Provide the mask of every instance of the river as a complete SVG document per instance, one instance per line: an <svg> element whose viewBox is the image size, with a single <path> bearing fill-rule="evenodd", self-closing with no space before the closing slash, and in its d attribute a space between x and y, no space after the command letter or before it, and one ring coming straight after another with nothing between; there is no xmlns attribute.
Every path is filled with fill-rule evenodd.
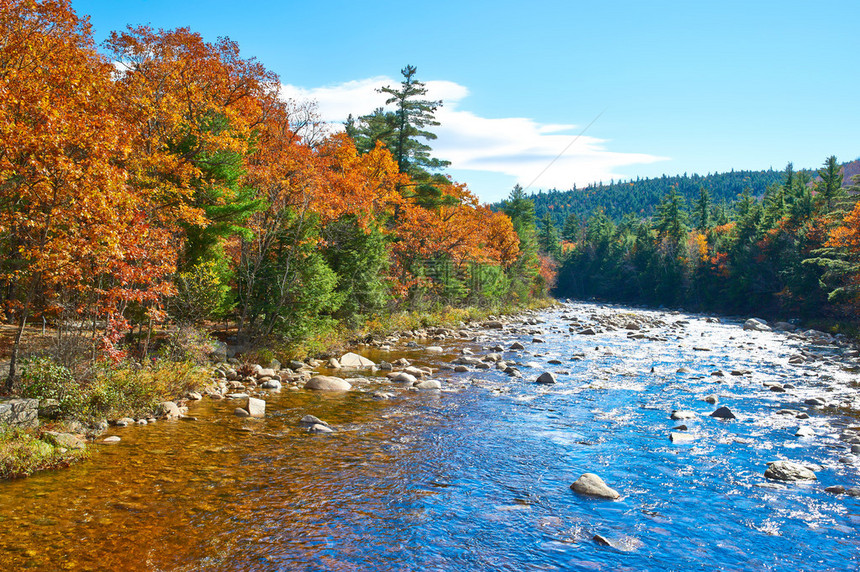
<svg viewBox="0 0 860 572"><path fill-rule="evenodd" d="M860 561L860 498L826 492L829 485L858 486L858 464L848 441L857 424L851 410L805 405L812 396L834 404L856 404L857 359L841 357L846 348L819 344L780 332L745 332L738 321L715 322L702 316L576 303L563 305L501 330L484 330L474 342L444 341L441 355L398 344L395 352L365 352L374 360L407 357L415 364L440 367L465 347L482 357L493 346L521 342L526 349L502 354L523 373L518 379L495 369L436 373L443 391L414 391L378 378L359 383L350 393L284 391L268 396L265 420L234 417L235 400L205 400L191 407L197 422L167 421L147 426L110 429L122 442L101 445L91 459L73 468L0 484L0 560L5 570L473 571L578 570L856 570ZM814 468L817 481L784 483L764 478L768 460L795 460ZM585 472L597 473L622 496L613 501L577 495L569 486ZM296 423L305 414L317 415L338 430L331 434L309 434ZM692 442L671 443L669 432L683 422ZM708 416L719 406L727 406L738 418L726 420ZM533 383L542 371L557 372L555 385ZM696 417L681 421L669 419L673 409L692 410ZM371 396L381 387L394 396L382 401ZM813 437L795 437L800 426L810 427ZM607 327L634 321L640 330ZM592 326L595 336L576 333Z"/></svg>

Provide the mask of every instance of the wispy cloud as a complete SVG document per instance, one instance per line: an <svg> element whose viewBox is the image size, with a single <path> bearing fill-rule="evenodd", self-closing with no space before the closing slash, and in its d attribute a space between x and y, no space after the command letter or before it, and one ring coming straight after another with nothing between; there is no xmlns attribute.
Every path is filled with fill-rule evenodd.
<svg viewBox="0 0 860 572"><path fill-rule="evenodd" d="M653 163L667 158L641 153L626 153L611 151L608 147L609 141L588 135L582 135L571 144L583 127L571 124L543 124L525 117L487 118L459 108L470 93L466 87L450 81L427 81L428 99L442 99L444 103L435 116L441 125L434 130L438 138L433 144L435 156L451 161L452 168L464 171L484 171L510 176L513 182L538 188L570 189L574 184L583 186L593 182L624 178L623 168L632 165ZM290 98L316 100L323 119L335 123L343 122L349 114L362 115L384 105L386 96L375 91L383 85L396 86L399 82L387 77L375 77L336 85L308 89L289 85L284 85L284 94ZM564 149L568 149L550 167L545 169ZM600 131L597 125L592 131Z"/></svg>

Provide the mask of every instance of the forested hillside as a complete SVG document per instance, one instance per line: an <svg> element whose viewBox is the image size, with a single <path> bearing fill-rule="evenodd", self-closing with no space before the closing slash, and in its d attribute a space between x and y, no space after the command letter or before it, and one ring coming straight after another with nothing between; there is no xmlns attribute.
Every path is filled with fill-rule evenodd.
<svg viewBox="0 0 860 572"><path fill-rule="evenodd" d="M681 185L669 185L649 217L638 211L626 211L617 221L598 208L584 218L569 216L559 230L552 216L543 216L538 233L539 249L560 263L556 291L559 295L580 298L594 297L618 302L654 304L733 313L752 313L768 317L792 316L832 323L842 322L856 333L860 304L860 178L845 179L846 169L831 155L815 172L795 172L790 162L759 198L746 190L731 204L716 201L706 185L700 184L693 200L687 200L680 192ZM505 206L520 199L523 191L517 189ZM849 173L856 163L849 163Z"/></svg>
<svg viewBox="0 0 860 572"><path fill-rule="evenodd" d="M689 206L698 198L701 187L707 188L713 203L730 205L746 190L754 197L761 198L770 186L782 182L783 172L770 169L759 171L734 171L723 173L664 176L656 178L595 184L584 188L565 191L553 190L530 195L535 205L536 216L541 220L548 212L556 226L561 227L571 214L583 220L600 208L612 220L618 222L623 216L631 214L638 217L650 217L662 199L673 187ZM843 164L845 186L851 183L853 175L860 174L860 159ZM815 169L798 170L799 176L818 177Z"/></svg>

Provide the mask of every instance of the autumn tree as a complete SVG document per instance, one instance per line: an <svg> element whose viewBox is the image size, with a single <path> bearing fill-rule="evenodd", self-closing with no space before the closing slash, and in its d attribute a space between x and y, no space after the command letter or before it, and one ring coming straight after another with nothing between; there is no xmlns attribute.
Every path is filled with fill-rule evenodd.
<svg viewBox="0 0 860 572"><path fill-rule="evenodd" d="M67 0L6 0L0 11L0 166L0 244L3 250L0 274L8 313L17 316L18 328L13 348L7 390L11 387L24 328L37 300L43 310L52 305L59 312L86 311L85 317L105 315L108 295L127 298L134 290L132 271L109 284L103 276L128 271L134 255L128 248L136 212L135 199L126 192L124 172L116 166L126 155L126 128L113 112L111 65L95 51L88 22L76 15ZM92 344L97 343L94 327Z"/></svg>

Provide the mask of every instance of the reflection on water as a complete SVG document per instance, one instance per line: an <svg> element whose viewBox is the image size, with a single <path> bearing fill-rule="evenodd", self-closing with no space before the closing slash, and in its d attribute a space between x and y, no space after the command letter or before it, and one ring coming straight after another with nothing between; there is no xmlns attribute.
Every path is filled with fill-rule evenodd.
<svg viewBox="0 0 860 572"><path fill-rule="evenodd" d="M521 340L532 353L505 354L511 361L538 362L537 370L522 366L523 381L493 371L441 375L446 392L415 392L386 387L397 396L385 402L370 398L372 388L339 396L289 391L269 399L265 420L238 419L231 414L236 403L204 401L193 410L198 422L160 422L154 426L119 429L120 444L101 447L91 461L67 470L0 485L0 558L9 570L639 570L840 570L857 568L860 501L822 492L830 484L856 485L855 467L840 462L839 421L810 412L820 439L802 441L792 436L799 422L774 414L780 408L797 405L823 375L839 376L838 368L809 371L785 366L789 343L782 334L745 334L735 325L708 324L696 318L639 312L647 317L690 323L663 331L666 341L628 340L622 331L586 337L567 334L560 316L609 311L587 305L548 313L540 329L546 344L530 344L531 334L499 333L484 346ZM775 486L762 479L766 462L779 457L821 464L817 484ZM576 496L567 488L580 474L595 471L623 495L617 502L603 502ZM670 410L691 409L703 415L687 423L699 437L690 445L675 446L668 441ZM339 429L334 435L311 435L297 426L297 420L310 412ZM715 408L700 399L714 393L740 417L727 423L706 416ZM797 386L796 397L762 390L762 382L790 378ZM550 388L529 383L543 368L567 372ZM592 540L597 534L611 542L609 547ZM401 354L420 362L421 351ZM742 369L752 373L733 377L727 372Z"/></svg>

